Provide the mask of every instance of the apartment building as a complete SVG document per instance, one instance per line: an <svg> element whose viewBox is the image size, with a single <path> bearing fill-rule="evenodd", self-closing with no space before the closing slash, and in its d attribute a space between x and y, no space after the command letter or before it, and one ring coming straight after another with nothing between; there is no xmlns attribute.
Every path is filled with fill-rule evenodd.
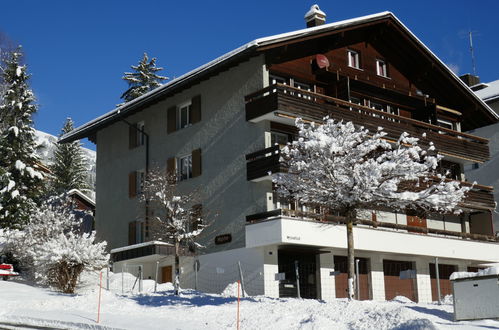
<svg viewBox="0 0 499 330"><path fill-rule="evenodd" d="M138 203L143 178L151 168L158 167L177 172L182 190L199 189L203 197L202 210L215 210L219 215L199 239L205 247L196 255L182 258L183 277L193 270L192 263L198 263L200 277L204 268L242 261L252 265L252 278L258 282L252 293L277 297L292 296L327 299L346 296L346 230L339 216L321 222L305 206L281 200L275 195L270 173L280 172L279 148L296 137L295 118L319 122L326 116L355 123L373 130L382 125L390 139L396 139L404 131L421 138L422 146L434 142L438 153L444 156L440 166L443 173L449 172L449 179L464 181L463 166L488 161L489 155L488 140L463 132L497 122L498 116L435 56L394 14L387 12L326 24L325 15L316 5L305 16L308 28L252 41L174 80L87 123L62 137L61 143L87 137L97 145L96 228L99 237L108 241L117 270L123 263L143 265L145 276L154 278L156 263L161 268L159 281L171 281L172 249L170 244L152 241L146 211ZM499 262L499 245L495 238L491 213L495 206L492 187L476 183L461 205L463 214L426 215L382 209L359 212L359 222L354 229L358 276L358 298L382 300L402 295L419 302L436 300L437 272L444 292L450 293L447 277L454 271L472 270L486 263ZM296 285L296 268L302 280Z"/></svg>

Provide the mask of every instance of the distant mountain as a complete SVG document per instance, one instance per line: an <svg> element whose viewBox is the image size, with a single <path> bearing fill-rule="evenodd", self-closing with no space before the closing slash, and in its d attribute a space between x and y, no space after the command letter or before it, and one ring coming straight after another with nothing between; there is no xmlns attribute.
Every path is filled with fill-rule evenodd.
<svg viewBox="0 0 499 330"><path fill-rule="evenodd" d="M55 149L55 145L58 139L57 137L47 133L41 131L35 130L36 146L36 151L41 160L44 165L48 166L52 164L52 159ZM89 174L89 184L95 191L96 160L96 152L92 150L86 148L82 148L84 156L87 161L88 168Z"/></svg>

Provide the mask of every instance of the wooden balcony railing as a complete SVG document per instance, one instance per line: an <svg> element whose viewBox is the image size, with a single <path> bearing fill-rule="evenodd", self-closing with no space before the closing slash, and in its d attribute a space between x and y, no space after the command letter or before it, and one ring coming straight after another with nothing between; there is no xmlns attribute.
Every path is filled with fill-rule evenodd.
<svg viewBox="0 0 499 330"><path fill-rule="evenodd" d="M354 223L367 226L374 228L384 228L400 230L406 230L412 233L432 234L470 239L480 241L495 242L499 242L499 237L492 236L488 235L468 233L437 229L404 225L400 224L361 219L356 219ZM341 216L326 215L287 209L277 209L271 211L254 214L246 216L247 223L251 224L274 219L277 217L284 216L302 219L303 220L314 221L324 223L346 224L346 218Z"/></svg>
<svg viewBox="0 0 499 330"><path fill-rule="evenodd" d="M286 166L279 161L280 155L280 150L278 145L277 145L246 155L247 165L247 180L254 181L267 176L273 173L279 173L287 170ZM493 187L471 183L464 181L460 181L460 184L464 186L472 186L473 188L469 191L464 199L460 204L461 207L471 209L486 210L495 209L495 204L493 192ZM417 189L411 181L406 184L402 184L401 188L411 190L424 189L427 184L421 181ZM439 179L435 177L433 181L438 181Z"/></svg>
<svg viewBox="0 0 499 330"><path fill-rule="evenodd" d="M371 131L375 131L381 126L387 134L387 138L391 140L397 140L402 132L407 132L412 136L420 138L420 145L427 146L433 142L438 152L449 155L477 162L483 162L489 159L489 148L487 139L449 129L424 122L388 113L320 94L303 90L280 84L276 84L246 96L246 120L253 120L270 113L283 117L300 117L320 122L326 116L336 120L350 121L357 125L363 126Z"/></svg>

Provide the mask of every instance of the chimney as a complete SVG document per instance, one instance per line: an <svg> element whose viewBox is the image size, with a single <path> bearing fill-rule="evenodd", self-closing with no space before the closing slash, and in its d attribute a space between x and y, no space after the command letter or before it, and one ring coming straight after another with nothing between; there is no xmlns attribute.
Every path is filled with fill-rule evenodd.
<svg viewBox="0 0 499 330"><path fill-rule="evenodd" d="M464 74L459 77L467 86L471 87L479 84L480 82L480 81L479 77L471 74Z"/></svg>
<svg viewBox="0 0 499 330"><path fill-rule="evenodd" d="M326 16L324 12L320 10L319 6L317 4L313 4L310 9L305 15L306 26L309 27L313 27L325 24Z"/></svg>

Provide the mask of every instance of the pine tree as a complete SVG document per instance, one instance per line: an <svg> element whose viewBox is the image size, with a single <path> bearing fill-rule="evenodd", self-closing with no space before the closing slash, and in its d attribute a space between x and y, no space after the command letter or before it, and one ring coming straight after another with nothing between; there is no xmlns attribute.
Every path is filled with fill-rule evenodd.
<svg viewBox="0 0 499 330"><path fill-rule="evenodd" d="M144 53L143 57L137 66L130 66L136 72L126 72L122 79L128 82L129 88L120 96L124 101L128 102L160 86L162 81L169 79L168 77L160 76L155 73L164 69L161 67L156 67L156 58L152 58L149 62L148 55Z"/></svg>
<svg viewBox="0 0 499 330"><path fill-rule="evenodd" d="M2 77L6 87L0 107L0 169L0 227L15 228L22 228L39 200L43 176L36 169L38 159L35 153L35 142L32 116L37 110L34 96L28 84L29 75L27 74L25 65L20 65L21 53L19 49L12 53L6 63L2 73Z"/></svg>
<svg viewBox="0 0 499 330"><path fill-rule="evenodd" d="M87 183L88 176L87 165L81 148L81 144L78 140L73 142L61 144L57 143L53 158L53 163L50 167L53 175L51 182L51 189L53 193L58 194L64 193L72 189L88 189L89 187ZM72 118L67 118L60 135L61 136L73 130L74 128Z"/></svg>

